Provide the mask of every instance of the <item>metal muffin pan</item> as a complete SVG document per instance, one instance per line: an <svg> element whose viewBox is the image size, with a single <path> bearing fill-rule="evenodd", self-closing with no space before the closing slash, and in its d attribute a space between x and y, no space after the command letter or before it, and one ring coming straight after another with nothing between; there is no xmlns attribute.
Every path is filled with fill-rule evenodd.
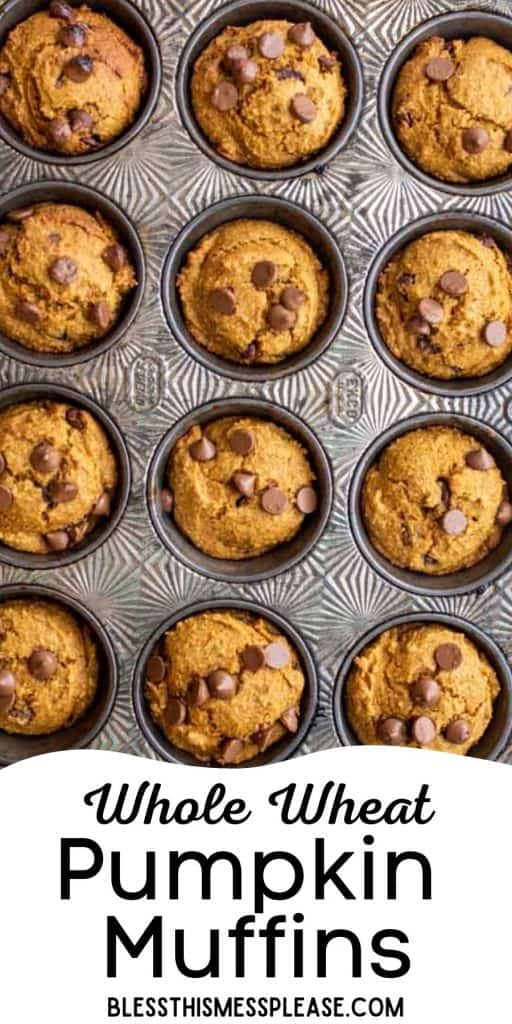
<svg viewBox="0 0 512 1024"><path fill-rule="evenodd" d="M348 300L348 279L343 256L335 238L322 222L297 205L281 198L264 196L249 196L221 201L209 207L190 221L173 242L165 262L162 278L162 302L170 329L191 356L210 370L237 379L263 383L306 368L327 349L341 328ZM326 319L308 345L300 351L276 364L242 365L222 358L211 352L192 336L185 323L176 282L177 276L184 265L188 254L204 236L222 225L241 218L269 220L295 231L307 241L329 274L330 286L330 303Z"/></svg>
<svg viewBox="0 0 512 1024"><path fill-rule="evenodd" d="M44 164L59 166L83 166L112 156L131 142L148 123L157 103L161 86L162 72L160 50L151 26L141 12L128 0L87 0L87 6L91 9L107 15L123 29L131 39L143 49L146 59L148 82L140 109L134 122L119 138L104 146L85 154L69 155L41 150L25 142L23 138L4 117L0 114L0 138L23 155ZM3 6L0 16L0 49L4 44L10 31L19 23L39 11L48 9L50 0L11 0ZM68 6L81 6L73 1Z"/></svg>
<svg viewBox="0 0 512 1024"><path fill-rule="evenodd" d="M301 705L300 725L297 732L288 734L277 743L251 760L238 765L226 766L233 768L255 767L278 762L289 758L305 739L315 714L318 696L318 686L315 662L307 644L301 634L285 619L274 611L253 602L229 599L220 599L206 602L198 602L176 612L158 627L145 644L138 658L133 677L132 695L135 714L140 727L151 747L165 760L188 765L199 766L200 762L187 752L176 747L171 743L153 720L144 694L145 684L145 668L152 651L164 634L182 620L209 610L232 609L267 619L286 637L297 653L306 680Z"/></svg>

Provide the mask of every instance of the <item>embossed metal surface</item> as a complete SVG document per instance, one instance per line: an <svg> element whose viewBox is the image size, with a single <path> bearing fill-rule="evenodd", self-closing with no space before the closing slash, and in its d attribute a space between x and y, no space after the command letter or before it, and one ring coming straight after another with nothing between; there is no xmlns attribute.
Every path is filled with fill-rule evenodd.
<svg viewBox="0 0 512 1024"><path fill-rule="evenodd" d="M199 599L235 595L270 605L289 618L309 640L319 668L322 703L302 751L337 746L331 711L332 686L343 653L371 626L402 610L449 611L472 620L491 634L512 658L512 572L481 594L434 601L412 597L384 583L359 556L351 538L345 511L349 476L361 452L381 429L413 413L452 408L479 417L510 436L512 417L511 389L504 387L481 397L453 401L420 393L400 381L379 361L365 333L361 304L365 271L377 248L404 223L431 211L474 209L509 222L512 215L512 194L472 199L452 198L412 180L392 158L379 132L375 108L376 86L384 60L406 32L428 16L469 7L463 0L319 0L317 5L343 24L358 48L364 64L367 94L362 121L350 146L322 172L271 185L249 181L221 170L198 151L179 121L174 100L174 74L181 48L192 30L214 5L211 0L138 0L160 42L164 68L163 89L156 112L144 131L116 156L82 168L48 168L0 145L0 191L43 179L79 180L109 195L133 219L145 247L148 281L143 307L130 331L113 350L85 364L60 371L42 371L5 358L0 361L0 385L48 379L82 389L108 408L126 436L135 482L127 514L117 531L98 552L63 570L32 573L1 567L1 581L45 581L84 600L110 629L121 667L121 689L114 713L94 746L155 757L141 736L131 709L130 682L135 656L148 634L176 608ZM342 331L325 355L305 371L265 385L237 383L213 374L195 363L169 334L160 303L159 282L165 254L176 233L191 217L219 198L256 192L284 196L305 206L331 228L343 249L350 275L350 303ZM197 404L228 395L257 395L286 406L302 416L319 435L333 461L336 489L334 510L327 531L309 557L291 572L249 587L207 581L174 560L160 544L150 525L144 498L145 471L157 442L177 419ZM509 0L480 0L479 8L511 14ZM511 744L502 759L512 762Z"/></svg>

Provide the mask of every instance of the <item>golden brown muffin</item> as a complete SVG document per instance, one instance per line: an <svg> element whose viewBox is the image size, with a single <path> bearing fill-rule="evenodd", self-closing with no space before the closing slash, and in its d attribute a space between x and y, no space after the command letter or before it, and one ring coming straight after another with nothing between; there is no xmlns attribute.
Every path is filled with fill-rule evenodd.
<svg viewBox="0 0 512 1024"><path fill-rule="evenodd" d="M137 115L147 84L144 53L109 17L83 6L72 8L59 0L53 0L47 11L39 11L17 25L10 33L0 53L0 111L29 144L39 149L68 154L87 153L114 140L130 127Z"/></svg>
<svg viewBox="0 0 512 1024"><path fill-rule="evenodd" d="M89 412L63 403L45 401L13 405L0 412L0 541L14 549L39 553L63 551L70 547L79 545L101 519L110 514L111 502L117 483L116 462L104 430Z"/></svg>
<svg viewBox="0 0 512 1024"><path fill-rule="evenodd" d="M403 435L388 445L367 474L362 489L362 514L371 543L396 566L432 575L442 575L470 567L484 558L499 542L503 528L512 520L512 506L509 502L506 483L492 456L475 438L451 427L434 426L415 430Z"/></svg>
<svg viewBox="0 0 512 1024"><path fill-rule="evenodd" d="M79 207L57 203L43 203L13 211L0 226L0 331L28 348L46 352L63 353L74 351L105 335L119 319L123 298L136 284L135 273L126 250L120 245L115 230L98 214L94 215Z"/></svg>
<svg viewBox="0 0 512 1024"><path fill-rule="evenodd" d="M492 238L454 229L425 234L408 245L390 261L379 278L376 302L376 314L382 337L393 354L409 366L427 376L445 379L477 377L490 372L502 363L512 350L512 280L507 259Z"/></svg>
<svg viewBox="0 0 512 1024"><path fill-rule="evenodd" d="M494 702L500 689L496 673L486 657L465 634L442 625L420 625L397 626L385 631L356 657L347 682L345 699L349 723L362 744L406 745L460 754L466 754L480 739L491 720Z"/></svg>
<svg viewBox="0 0 512 1024"><path fill-rule="evenodd" d="M191 83L192 105L200 127L222 156L237 163L260 168L278 168L298 164L327 145L342 120L345 110L346 89L342 76L338 55L330 53L308 23L300 24L276 20L262 20L246 26L227 27L209 43L195 64Z"/></svg>
<svg viewBox="0 0 512 1024"><path fill-rule="evenodd" d="M186 263L178 278L178 285L187 326L195 340L217 355L237 363L258 364L275 363L304 348L311 340L325 319L328 305L328 275L306 241L293 231L265 220L237 220L221 226L205 236L188 255Z"/></svg>
<svg viewBox="0 0 512 1024"><path fill-rule="evenodd" d="M266 619L229 609L200 613L180 621L168 632L149 660L146 669L146 695L153 718L173 745L206 762L212 760L221 765L242 763L266 750L289 733L295 733L299 727L300 704L305 682L297 654L286 638Z"/></svg>
<svg viewBox="0 0 512 1024"><path fill-rule="evenodd" d="M401 145L411 160L426 172L441 180L463 183L491 179L508 171L512 163L512 53L492 40L478 37L465 40L445 40L439 37L433 37L420 44L398 74L392 101L392 115L394 127Z"/></svg>
<svg viewBox="0 0 512 1024"><path fill-rule="evenodd" d="M168 476L176 524L195 546L210 556L235 560L257 556L291 539L299 531L305 516L316 510L318 499L312 485L314 477L306 452L286 430L270 421L249 417L225 417L204 426L194 426L176 444L169 461Z"/></svg>
<svg viewBox="0 0 512 1024"><path fill-rule="evenodd" d="M92 703L98 686L99 670L97 649L88 627L62 606L50 601L19 599L0 604L0 728L6 732L33 735L49 734L70 726L85 713Z"/></svg>

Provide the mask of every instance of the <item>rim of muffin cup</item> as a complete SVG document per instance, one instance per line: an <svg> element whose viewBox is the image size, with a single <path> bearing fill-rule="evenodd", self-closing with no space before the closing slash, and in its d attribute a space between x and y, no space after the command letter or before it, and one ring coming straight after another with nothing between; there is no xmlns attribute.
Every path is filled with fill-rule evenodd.
<svg viewBox="0 0 512 1024"><path fill-rule="evenodd" d="M300 632L281 614L265 605L250 601L228 598L221 598L192 603L176 611L156 628L144 645L138 657L132 679L132 697L135 716L145 739L152 748L164 760L191 766L221 768L217 764L204 765L194 755L173 745L154 720L145 696L146 670L147 662L158 642L162 640L165 633L179 622L190 617L209 611L224 610L244 611L253 616L266 619L288 639L298 656L305 680L305 684L300 706L301 712L297 733L287 733L280 741L251 759L240 764L223 765L221 769L255 767L283 761L291 757L305 739L313 721L318 701L318 680L315 662L311 650Z"/></svg>
<svg viewBox="0 0 512 1024"><path fill-rule="evenodd" d="M7 766L29 757L74 749L83 749L93 741L108 721L114 706L119 684L117 658L110 638L105 628L93 612L81 601L68 593L64 594L52 587L27 583L0 585L0 604L17 599L51 601L72 613L89 627L96 641L99 659L99 676L98 689L91 707L71 726L46 735L30 736L19 734L9 734L0 728L0 766Z"/></svg>
<svg viewBox="0 0 512 1024"><path fill-rule="evenodd" d="M380 275L385 269L390 260L415 240L433 231L461 230L476 235L482 233L493 237L502 251L512 259L512 229L491 217L478 213L461 210L425 215L403 226L386 242L379 249L373 258L366 276L363 299L363 314L368 335L377 355L394 374L407 384L422 391L449 398L459 398L483 394L506 383L512 377L512 352L493 370L479 377L454 378L449 380L427 376L409 366L392 353L381 333L376 314L376 300Z"/></svg>
<svg viewBox="0 0 512 1024"><path fill-rule="evenodd" d="M131 467L127 446L118 425L101 405L87 395L67 386L47 382L22 384L0 390L0 412L22 403L52 401L62 402L90 412L104 430L115 458L118 474L118 484L112 495L111 512L108 517L101 518L83 543L60 552L36 553L15 549L0 541L0 562L17 568L29 570L48 570L70 565L90 555L106 542L117 528L126 510L131 488Z"/></svg>
<svg viewBox="0 0 512 1024"><path fill-rule="evenodd" d="M198 406L175 423L158 444L152 457L147 474L146 498L151 522L162 544L176 558L190 569L217 581L240 583L249 583L269 579L291 569L304 559L318 542L328 522L333 500L333 479L330 461L323 446L314 432L302 419L288 409L259 398L232 397L210 401ZM315 483L319 500L317 509L305 518L296 535L290 540L261 555L239 560L215 558L201 551L181 532L172 515L164 512L161 503L162 488L168 488L167 466L170 455L178 440L196 425L205 426L209 423L230 416L264 419L284 428L305 449L315 476Z"/></svg>
<svg viewBox="0 0 512 1024"><path fill-rule="evenodd" d="M393 155L403 168L422 184L453 195L473 197L495 194L509 189L512 181L512 168L506 173L497 177L468 183L444 181L423 170L410 159L400 145L393 126L391 107L394 88L399 72L418 44L438 34L448 40L457 38L466 39L475 36L486 36L512 51L512 21L508 16L476 9L437 15L419 24L402 39L386 61L378 84L377 107L379 123L386 142Z"/></svg>
<svg viewBox="0 0 512 1024"><path fill-rule="evenodd" d="M349 722L345 702L345 687L355 659L366 646L393 627L410 624L439 624L464 633L487 657L498 676L501 688L493 707L492 718L484 734L467 755L494 761L503 753L512 729L512 670L504 654L493 638L473 622L457 615L426 611L422 612L404 613L380 622L362 636L345 655L338 671L333 692L333 715L338 738L343 746L362 745Z"/></svg>
<svg viewBox="0 0 512 1024"><path fill-rule="evenodd" d="M418 414L394 424L381 433L363 453L356 466L350 483L348 499L348 519L353 539L360 553L375 572L388 583L406 592L425 597L436 598L461 595L477 590L483 590L500 576L512 564L512 527L505 527L499 545L485 557L471 567L442 575L425 574L395 566L375 548L371 541L364 522L361 507L361 498L364 481L370 468L381 456L385 448L398 438L419 428L437 426L452 427L476 438L493 456L512 494L512 446L504 436L492 426L468 415L444 412Z"/></svg>
<svg viewBox="0 0 512 1024"><path fill-rule="evenodd" d="M104 336L70 352L62 353L43 351L29 348L0 332L0 352L20 363L54 369L81 364L104 353L122 338L135 319L141 304L145 287L146 275L144 251L138 234L132 222L120 207L105 195L90 187L77 183L54 180L46 180L23 185L11 190L0 197L0 225L9 211L46 202L71 204L82 208L91 214L99 212L116 231L120 242L124 245L132 259L138 284L125 297L118 320Z"/></svg>
<svg viewBox="0 0 512 1024"><path fill-rule="evenodd" d="M28 158L45 164L69 166L86 165L111 156L129 144L144 128L154 112L160 93L162 81L162 65L160 49L152 28L143 13L128 0L83 0L88 7L111 18L120 27L144 50L148 83L138 114L134 121L121 136L111 142L88 153L74 155L42 150L26 142L5 117L0 113L0 138L10 146ZM48 9L50 0L11 0L2 8L0 38L0 48L5 43L8 33L18 24L35 13ZM71 7L81 6L74 0L64 0Z"/></svg>
<svg viewBox="0 0 512 1024"><path fill-rule="evenodd" d="M240 381L266 382L278 379L306 368L324 353L334 340L342 326L347 306L349 290L348 274L340 247L332 232L310 212L290 201L278 197L253 195L221 200L195 216L179 233L171 245L165 261L161 286L162 303L170 330L190 356L211 371ZM254 364L239 364L211 352L194 338L186 324L176 282L179 272L184 268L189 252L197 246L205 235L226 224L240 219L269 220L297 233L304 238L329 274L329 306L327 316L310 341L304 348L276 363Z"/></svg>
<svg viewBox="0 0 512 1024"><path fill-rule="evenodd" d="M289 180L324 167L335 158L351 139L361 116L364 98L364 75L358 52L344 29L322 10L303 0L235 0L212 12L194 30L182 52L177 70L176 87L177 104L181 119L192 140L203 153L224 170L248 178L269 181ZM251 167L223 157L209 140L197 122L191 101L190 84L194 64L207 45L228 26L245 26L257 20L287 20L297 23L309 21L328 49L337 51L341 55L343 75L347 90L347 108L342 122L324 148L299 164L273 169Z"/></svg>

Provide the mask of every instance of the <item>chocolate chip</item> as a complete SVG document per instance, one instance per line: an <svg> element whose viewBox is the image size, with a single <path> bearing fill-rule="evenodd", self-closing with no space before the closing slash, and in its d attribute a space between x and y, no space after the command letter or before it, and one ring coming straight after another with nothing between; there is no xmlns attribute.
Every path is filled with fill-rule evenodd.
<svg viewBox="0 0 512 1024"><path fill-rule="evenodd" d="M260 729L252 736L252 740L256 743L262 753L268 749L282 737L281 729L277 723L275 723L267 727Z"/></svg>
<svg viewBox="0 0 512 1024"><path fill-rule="evenodd" d="M443 82L448 80L455 72L455 65L449 58L437 57L429 60L425 67L425 74L431 81L438 82Z"/></svg>
<svg viewBox="0 0 512 1024"><path fill-rule="evenodd" d="M85 43L87 35L88 29L87 25L80 23L75 23L62 27L57 34L57 42L64 47L80 47Z"/></svg>
<svg viewBox="0 0 512 1024"><path fill-rule="evenodd" d="M59 504L68 502L74 500L78 493L78 489L74 483L65 481L61 482L55 481L51 481L47 489L50 500L53 504Z"/></svg>
<svg viewBox="0 0 512 1024"><path fill-rule="evenodd" d="M57 657L52 651L42 648L38 648L33 651L28 659L28 669L32 676L41 681L46 681L53 677L57 670L58 664Z"/></svg>
<svg viewBox="0 0 512 1024"><path fill-rule="evenodd" d="M68 257L60 257L51 264L48 272L51 279L59 284L66 285L71 283L78 277L78 267L75 261Z"/></svg>
<svg viewBox="0 0 512 1024"><path fill-rule="evenodd" d="M407 737L406 726L404 721L395 717L387 717L378 722L376 728L376 733L381 742L387 745L404 745Z"/></svg>
<svg viewBox="0 0 512 1024"><path fill-rule="evenodd" d="M428 707L432 707L438 704L441 696L441 688L435 679L425 677L417 680L411 685L411 697L415 703L424 705Z"/></svg>
<svg viewBox="0 0 512 1024"><path fill-rule="evenodd" d="M227 112L235 108L238 102L238 91L236 87L233 83L223 80L216 86L211 95L211 101L213 106L220 112Z"/></svg>
<svg viewBox="0 0 512 1024"><path fill-rule="evenodd" d="M47 128L47 134L50 141L54 143L58 147L64 145L71 137L72 133L70 125L65 117L59 116L49 122Z"/></svg>
<svg viewBox="0 0 512 1024"><path fill-rule="evenodd" d="M443 306L435 300L431 298L423 298L419 304L419 312L422 319L423 319L432 325L436 325L442 321L444 315Z"/></svg>
<svg viewBox="0 0 512 1024"><path fill-rule="evenodd" d="M290 655L287 647L278 641L276 641L267 645L264 650L265 663L268 668L275 669L280 669L286 666L290 660Z"/></svg>
<svg viewBox="0 0 512 1024"><path fill-rule="evenodd" d="M51 232L48 236L48 240L53 244L57 244L59 243L61 239L61 235L59 233L55 232Z"/></svg>
<svg viewBox="0 0 512 1024"><path fill-rule="evenodd" d="M253 268L251 275L252 284L258 289L268 287L273 284L277 276L277 268L274 262L267 260L263 260L256 263Z"/></svg>
<svg viewBox="0 0 512 1024"><path fill-rule="evenodd" d="M229 443L233 452L245 456L249 454L255 447L255 441L253 433L251 431L243 429L238 429L231 432L229 436Z"/></svg>
<svg viewBox="0 0 512 1024"><path fill-rule="evenodd" d="M44 441L37 444L33 449L30 456L30 461L32 466L36 471L44 474L56 471L60 466L62 457L60 453L51 445L48 442Z"/></svg>
<svg viewBox="0 0 512 1024"><path fill-rule="evenodd" d="M166 722L171 726L178 726L185 723L187 716L187 711L185 703L180 698L170 698L167 703L165 715Z"/></svg>
<svg viewBox="0 0 512 1024"><path fill-rule="evenodd" d="M0 475L5 471L6 467L6 461L4 456L0 452Z"/></svg>
<svg viewBox="0 0 512 1024"><path fill-rule="evenodd" d="M52 17L56 18L60 18L66 21L72 21L75 19L76 15L73 9L68 5L58 0L52 0L49 6L49 12Z"/></svg>
<svg viewBox="0 0 512 1024"><path fill-rule="evenodd" d="M19 319L34 326L40 322L42 318L42 314L38 306L34 303L24 300L20 300L17 304L16 309L16 313Z"/></svg>
<svg viewBox="0 0 512 1024"><path fill-rule="evenodd" d="M451 270L444 273L440 279L439 283L442 290L449 295L453 297L458 297L464 294L468 288L467 278L461 273L455 270Z"/></svg>
<svg viewBox="0 0 512 1024"><path fill-rule="evenodd" d="M232 288L223 288L213 289L209 294L209 303L213 311L225 315L231 315L235 312L236 306L235 295Z"/></svg>
<svg viewBox="0 0 512 1024"><path fill-rule="evenodd" d="M251 60L243 60L236 63L233 68L233 74L236 81L241 85L248 84L252 84L257 78L259 70L257 63Z"/></svg>
<svg viewBox="0 0 512 1024"><path fill-rule="evenodd" d="M190 681L187 688L187 703L192 707L201 707L210 699L210 693L207 684L204 679L198 676L194 676Z"/></svg>
<svg viewBox="0 0 512 1024"><path fill-rule="evenodd" d="M318 498L314 489L307 485L299 490L296 496L296 505L303 514L310 514L314 512L318 505Z"/></svg>
<svg viewBox="0 0 512 1024"><path fill-rule="evenodd" d="M16 209L9 211L6 215L6 219L11 222L16 223L22 222L27 219L32 215L34 211L34 207L24 207Z"/></svg>
<svg viewBox="0 0 512 1024"><path fill-rule="evenodd" d="M484 151L488 145L490 140L489 134L486 129L480 126L473 126L463 131L462 136L462 145L465 151L471 155L475 155Z"/></svg>
<svg viewBox="0 0 512 1024"><path fill-rule="evenodd" d="M10 507L13 501L13 496L10 490L4 486L0 485L0 511L3 511Z"/></svg>
<svg viewBox="0 0 512 1024"><path fill-rule="evenodd" d="M104 491L97 500L92 508L92 512L95 516L106 517L110 516L112 499L110 494L108 491Z"/></svg>
<svg viewBox="0 0 512 1024"><path fill-rule="evenodd" d="M288 286L281 291L280 302L287 310L295 312L301 307L305 300L305 295L303 291L297 287L293 286Z"/></svg>
<svg viewBox="0 0 512 1024"><path fill-rule="evenodd" d="M322 73L328 72L338 65L338 58L333 54L328 56L324 55L319 55L318 62L319 68Z"/></svg>
<svg viewBox="0 0 512 1024"><path fill-rule="evenodd" d="M310 22L305 23L298 23L292 26L288 32L288 39L293 43L303 48L310 48L314 43L317 38Z"/></svg>
<svg viewBox="0 0 512 1024"><path fill-rule="evenodd" d="M480 471L487 471L495 467L496 464L494 459L491 454L484 449L480 448L468 452L465 457L465 462L469 468Z"/></svg>
<svg viewBox="0 0 512 1024"><path fill-rule="evenodd" d="M416 315L409 319L406 324L406 328L409 333L420 335L430 335L430 326L424 318Z"/></svg>
<svg viewBox="0 0 512 1024"><path fill-rule="evenodd" d="M251 672L255 672L261 669L265 664L265 654L263 648L257 645L247 645L242 652L241 657L244 668Z"/></svg>
<svg viewBox="0 0 512 1024"><path fill-rule="evenodd" d="M236 471L231 478L231 482L237 491L246 498L249 498L253 496L255 491L256 478L255 474L250 473L243 471Z"/></svg>
<svg viewBox="0 0 512 1024"><path fill-rule="evenodd" d="M500 503L497 513L496 518L496 522L498 525L503 527L509 524L512 520L512 503L506 500Z"/></svg>
<svg viewBox="0 0 512 1024"><path fill-rule="evenodd" d="M451 495L451 491L449 481L445 478L438 478L436 482L437 482L440 488L440 499L442 504L447 507L449 503Z"/></svg>
<svg viewBox="0 0 512 1024"><path fill-rule="evenodd" d="M13 673L4 668L0 670L0 714L6 714L11 708L15 702L16 679Z"/></svg>
<svg viewBox="0 0 512 1024"><path fill-rule="evenodd" d="M219 753L216 759L219 764L224 765L234 763L242 753L245 745L243 741L235 738L227 739L222 742L219 749Z"/></svg>
<svg viewBox="0 0 512 1024"><path fill-rule="evenodd" d="M69 408L66 412L66 419L69 424L72 428L77 429L81 431L85 429L86 425L83 415L82 411L78 409L74 408Z"/></svg>
<svg viewBox="0 0 512 1024"><path fill-rule="evenodd" d="M281 724L291 733L295 733L298 731L299 723L299 713L298 708L294 707L286 710L280 717Z"/></svg>
<svg viewBox="0 0 512 1024"><path fill-rule="evenodd" d="M452 642L448 642L438 646L434 652L434 658L440 670L449 671L457 668L462 662L462 653L458 645Z"/></svg>
<svg viewBox="0 0 512 1024"><path fill-rule="evenodd" d="M203 462L210 461L216 457L217 450L215 445L204 435L197 441L192 443L189 447L189 454L194 461Z"/></svg>
<svg viewBox="0 0 512 1024"><path fill-rule="evenodd" d="M87 56L75 56L65 64L62 72L64 76L75 83L83 83L89 78L93 70L93 62L91 58Z"/></svg>
<svg viewBox="0 0 512 1024"><path fill-rule="evenodd" d="M285 47L285 42L283 37L279 33L267 32L262 34L258 41L258 46L260 54L265 58L270 59L277 59L283 54Z"/></svg>
<svg viewBox="0 0 512 1024"><path fill-rule="evenodd" d="M67 549L70 542L70 538L67 532L63 530L58 531L53 531L44 535L44 538L49 548L53 551L61 552Z"/></svg>
<svg viewBox="0 0 512 1024"><path fill-rule="evenodd" d="M446 727L445 734L446 739L450 742L458 745L466 743L472 733L469 725L464 719L457 719L452 722Z"/></svg>
<svg viewBox="0 0 512 1024"><path fill-rule="evenodd" d="M317 107L313 100L305 94L301 94L297 94L291 99L290 106L292 113L303 123L310 123L315 119L317 112Z"/></svg>
<svg viewBox="0 0 512 1024"><path fill-rule="evenodd" d="M157 655L152 655L148 660L146 667L146 676L147 680L153 683L158 683L162 682L166 674L166 664L163 658Z"/></svg>
<svg viewBox="0 0 512 1024"><path fill-rule="evenodd" d="M480 238L481 243L487 248L498 248L497 244L495 240L492 236L486 235L481 235Z"/></svg>
<svg viewBox="0 0 512 1024"><path fill-rule="evenodd" d="M230 700L236 695L237 689L237 682L233 676L223 669L218 669L207 676L207 683L209 691L212 698L216 698L222 700Z"/></svg>
<svg viewBox="0 0 512 1024"><path fill-rule="evenodd" d="M280 80L285 80L290 79L305 82L305 77L299 70L289 67L278 69L275 72L276 77Z"/></svg>
<svg viewBox="0 0 512 1024"><path fill-rule="evenodd" d="M420 716L414 720L411 727L411 734L413 739L420 745L425 745L433 741L436 735L437 730L434 722L428 716Z"/></svg>
<svg viewBox="0 0 512 1024"><path fill-rule="evenodd" d="M512 153L512 130L509 130L505 135L503 143L503 146L506 152Z"/></svg>
<svg viewBox="0 0 512 1024"><path fill-rule="evenodd" d="M93 526L90 519L86 518L79 523L72 526L70 530L71 534L71 542L73 546L80 545Z"/></svg>
<svg viewBox="0 0 512 1024"><path fill-rule="evenodd" d="M0 96L4 95L7 91L10 86L10 76L4 73L0 73Z"/></svg>
<svg viewBox="0 0 512 1024"><path fill-rule="evenodd" d="M103 250L102 257L103 261L107 264L114 273L120 270L126 264L126 254L124 249L120 244L116 243L107 247Z"/></svg>
<svg viewBox="0 0 512 1024"><path fill-rule="evenodd" d="M227 70L231 70L233 66L242 61L247 60L249 56L249 52L243 45L233 44L227 50L223 59L223 63Z"/></svg>
<svg viewBox="0 0 512 1024"><path fill-rule="evenodd" d="M251 342L248 346L246 350L242 354L243 358L249 362L252 362L256 359L258 352L257 342Z"/></svg>
<svg viewBox="0 0 512 1024"><path fill-rule="evenodd" d="M5 255L9 244L10 236L8 232L0 230L0 256Z"/></svg>
<svg viewBox="0 0 512 1024"><path fill-rule="evenodd" d="M443 529L447 534L455 536L462 534L465 530L467 526L467 518L463 511L458 509L451 509L443 515L441 522Z"/></svg>
<svg viewBox="0 0 512 1024"><path fill-rule="evenodd" d="M174 501L173 494L171 490L167 488L162 488L160 495L160 501L162 512L165 514L169 514L172 512Z"/></svg>
<svg viewBox="0 0 512 1024"><path fill-rule="evenodd" d="M287 506L288 502L287 495L276 486L269 486L263 493L261 497L261 505L264 511L272 515L279 515L283 513Z"/></svg>
<svg viewBox="0 0 512 1024"><path fill-rule="evenodd" d="M484 329L484 338L488 345L492 347L499 347L505 342L507 335L507 325L501 321L496 320L488 323Z"/></svg>
<svg viewBox="0 0 512 1024"><path fill-rule="evenodd" d="M90 303L87 310L88 319L103 331L105 331L111 322L111 310L107 303L102 301L95 303Z"/></svg>
<svg viewBox="0 0 512 1024"><path fill-rule="evenodd" d="M68 112L69 123L73 132L83 131L90 132L94 125L94 119L91 114L85 110L74 108Z"/></svg>
<svg viewBox="0 0 512 1024"><path fill-rule="evenodd" d="M268 315L268 322L271 329L278 333L292 329L296 322L296 314L292 311L287 309L281 304L275 304L270 307Z"/></svg>

